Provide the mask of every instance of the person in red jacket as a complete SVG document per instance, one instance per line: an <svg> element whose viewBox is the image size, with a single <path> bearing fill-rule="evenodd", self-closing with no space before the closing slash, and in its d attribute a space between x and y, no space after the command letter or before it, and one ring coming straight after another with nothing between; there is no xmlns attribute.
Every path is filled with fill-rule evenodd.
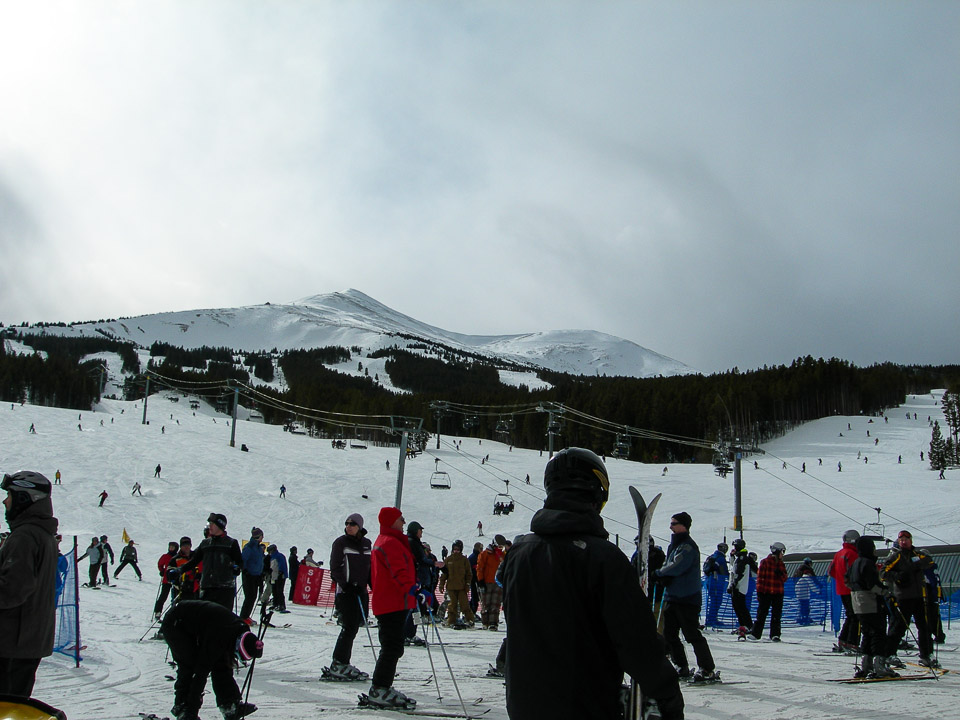
<svg viewBox="0 0 960 720"><path fill-rule="evenodd" d="M782 543L774 542L770 547L770 554L760 562L757 578L757 586L758 606L756 619L752 629L748 636L758 640L762 637L768 611L771 615L770 632L771 641L780 642L781 622L784 594L784 584L788 576L782 557L786 549Z"/></svg>
<svg viewBox="0 0 960 720"><path fill-rule="evenodd" d="M851 592L845 581L846 572L858 558L856 543L860 537L859 531L852 529L844 532L842 549L836 553L828 569L828 573L835 581L836 591L843 605L845 613L845 619L840 631L837 644L834 648L834 652L858 652L860 641L860 627L852 605Z"/></svg>
<svg viewBox="0 0 960 720"><path fill-rule="evenodd" d="M379 513L380 533L373 545L371 559L372 611L378 620L378 634L381 646L381 651L375 667L368 696L370 704L381 707L397 707L411 709L417 705L415 701L392 687L398 662L404 651L403 634L408 614L416 605L420 587L416 580L414 561L404 529L404 519L401 511L394 507L383 507Z"/></svg>
<svg viewBox="0 0 960 720"><path fill-rule="evenodd" d="M160 556L157 565L161 579L161 586L154 607L154 617L156 621L160 619L163 607L171 591L171 582L167 575L167 571L179 551L180 545L175 541L169 541L167 552Z"/></svg>

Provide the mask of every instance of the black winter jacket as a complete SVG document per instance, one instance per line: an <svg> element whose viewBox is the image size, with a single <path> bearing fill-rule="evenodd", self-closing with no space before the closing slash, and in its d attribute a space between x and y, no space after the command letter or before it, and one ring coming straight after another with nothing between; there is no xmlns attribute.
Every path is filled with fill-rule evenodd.
<svg viewBox="0 0 960 720"><path fill-rule="evenodd" d="M511 720L593 720L607 720L621 716L620 691L624 671L639 682L644 693L655 698L673 698L682 708L676 671L665 656L664 640L658 635L649 603L641 591L636 570L625 555L608 540L600 516L585 505L550 498L530 523L533 533L518 538L503 560L501 576L504 587L504 607L509 631L506 637L507 710Z"/></svg>
<svg viewBox="0 0 960 720"><path fill-rule="evenodd" d="M216 537L210 536L203 540L188 562L180 566L181 573L185 573L194 568L202 561L203 565L200 582L200 589L235 587L235 578L240 573L242 566L242 556L240 547L237 540L226 535Z"/></svg>
<svg viewBox="0 0 960 720"><path fill-rule="evenodd" d="M337 538L334 542L331 550L330 563L330 571L332 579L336 582L341 591L347 591L358 592L364 589L370 584L371 568L371 541L367 538L365 530L361 530L355 537L345 534Z"/></svg>
<svg viewBox="0 0 960 720"><path fill-rule="evenodd" d="M201 600L182 600L167 612L161 625L161 632L171 649L176 662L192 666L201 671L208 671L217 666L230 665L235 651L237 639L250 629L239 617L219 604Z"/></svg>

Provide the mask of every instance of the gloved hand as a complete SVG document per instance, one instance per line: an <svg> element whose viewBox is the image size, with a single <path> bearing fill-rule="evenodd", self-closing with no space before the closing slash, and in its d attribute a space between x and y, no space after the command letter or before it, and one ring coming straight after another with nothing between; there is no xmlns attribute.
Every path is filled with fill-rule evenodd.
<svg viewBox="0 0 960 720"><path fill-rule="evenodd" d="M418 592L416 596L418 601L421 605L428 606L431 602L432 594L429 590L423 589Z"/></svg>
<svg viewBox="0 0 960 720"><path fill-rule="evenodd" d="M410 588L408 592L409 595L416 597L419 592L421 587L419 583L414 583Z"/></svg>

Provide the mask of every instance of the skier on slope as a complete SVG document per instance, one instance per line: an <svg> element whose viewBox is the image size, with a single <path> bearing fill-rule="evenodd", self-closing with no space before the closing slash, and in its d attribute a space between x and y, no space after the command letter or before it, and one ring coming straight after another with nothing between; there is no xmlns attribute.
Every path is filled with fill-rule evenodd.
<svg viewBox="0 0 960 720"><path fill-rule="evenodd" d="M846 573L858 556L855 543L860 537L859 531L852 529L845 532L842 539L843 543L841 550L836 553L828 568L828 574L835 580L836 592L842 602L845 613L845 619L840 631L837 643L834 647L834 652L856 652L860 643L860 628L853 609L850 590L845 581Z"/></svg>
<svg viewBox="0 0 960 720"><path fill-rule="evenodd" d="M501 575L505 592L504 605L508 627L506 658L507 710L512 720L605 720L622 716L621 684L625 671L638 683L644 694L657 700L663 720L683 719L683 701L675 671L667 660L663 640L657 635L648 600L643 595L634 566L608 539L599 514L609 495L608 475L601 459L588 449L570 448L558 452L546 465L543 478L547 499L531 521L531 533L518 538L504 560ZM575 629L576 643L570 641L570 633L557 631L557 616ZM550 598L551 612L544 612L543 598Z"/></svg>
<svg viewBox="0 0 960 720"><path fill-rule="evenodd" d="M370 584L371 556L372 543L366 536L363 517L357 512L346 517L344 533L333 542L330 558L330 574L337 586L335 604L341 628L333 652L331 667L323 676L341 680L367 680L370 676L351 664L353 643L359 629L369 615L369 605L368 588Z"/></svg>
<svg viewBox="0 0 960 720"><path fill-rule="evenodd" d="M656 574L666 582L664 614L665 618L664 635L673 661L681 678L692 677L693 682L715 682L720 678L715 670L715 664L706 639L699 630L699 615L701 604L701 596L699 548L690 536L689 530L692 520L687 512L678 512L671 517L670 528L672 534L665 564ZM679 636L682 630L684 637L693 647L698 666L696 673L691 673L683 646Z"/></svg>
<svg viewBox="0 0 960 720"><path fill-rule="evenodd" d="M178 543L174 541L169 541L167 552L161 555L158 560L157 565L161 579L161 586L154 607L154 617L156 621L160 619L163 607L170 593L172 587L170 578L168 577L167 573L179 549Z"/></svg>
<svg viewBox="0 0 960 720"><path fill-rule="evenodd" d="M138 580L142 580L142 574L137 563L137 551L133 540L129 540L126 546L121 550L120 557L120 563L113 574L115 581L122 569L127 565L131 565L136 573Z"/></svg>
<svg viewBox="0 0 960 720"><path fill-rule="evenodd" d="M410 611L415 608L418 601L425 602L426 598L417 581L414 563L407 537L403 534L404 519L400 509L384 506L379 513L380 534L373 545L371 558L372 610L378 621L378 634L381 650L372 678L368 696L370 704L382 707L410 708L416 706L416 701L392 687L398 662L404 651L404 626Z"/></svg>
<svg viewBox="0 0 960 720"><path fill-rule="evenodd" d="M741 538L735 538L732 542L732 548L730 556L731 569L727 591L731 598L731 603L740 626L736 632L741 638L745 638L747 631L751 628L753 621L750 615L747 600L747 595L749 591L751 572L756 570L751 561L747 550L745 541Z"/></svg>
<svg viewBox="0 0 960 720"><path fill-rule="evenodd" d="M217 704L225 720L238 720L256 711L256 706L243 700L233 675L233 657L236 652L246 660L262 657L264 645L233 612L219 604L200 600L187 600L179 603L167 613L161 626L161 632L170 649L174 661L177 665L177 677L174 685L175 699L171 713L179 720L197 720L208 676L212 676L213 689Z"/></svg>
<svg viewBox="0 0 960 720"><path fill-rule="evenodd" d="M880 572L881 579L891 587L894 597L888 632L888 656L894 655L907 630L912 616L917 628L917 639L919 646L919 664L928 667L938 667L938 662L932 656L932 637L927 621L924 594L924 571L934 566L928 551L913 546L911 532L901 529L897 543L883 561Z"/></svg>
<svg viewBox="0 0 960 720"><path fill-rule="evenodd" d="M208 517L207 536L200 544L190 560L172 571L178 574L183 574L202 564L200 584L200 599L217 603L228 609L232 609L236 592L236 576L240 574L242 558L239 543L226 533L227 519L225 515L218 513L211 513Z"/></svg>
<svg viewBox="0 0 960 720"><path fill-rule="evenodd" d="M870 538L862 537L857 542L858 557L851 565L846 577L847 584L851 591L851 601L862 631L862 638L860 646L861 664L854 676L858 678L875 677L899 677L887 664L886 657L885 614L881 612L883 599L889 592L880 582L877 566L878 562L874 542Z"/></svg>
<svg viewBox="0 0 960 720"><path fill-rule="evenodd" d="M782 542L774 542L770 547L770 554L760 562L757 578L757 587L758 603L757 616L753 627L748 637L758 641L762 636L768 611L770 612L770 639L776 642L780 642L781 622L784 594L784 585L787 578L787 573L782 557L786 549Z"/></svg>

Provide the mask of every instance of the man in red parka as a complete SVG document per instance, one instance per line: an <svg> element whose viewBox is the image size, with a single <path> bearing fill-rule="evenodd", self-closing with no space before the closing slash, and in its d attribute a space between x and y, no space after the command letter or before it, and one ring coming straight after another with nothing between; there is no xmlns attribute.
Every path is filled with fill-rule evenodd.
<svg viewBox="0 0 960 720"><path fill-rule="evenodd" d="M382 707L414 708L417 702L392 687L398 661L404 651L403 639L405 622L410 611L415 608L420 587L416 581L414 561L404 529L404 519L400 509L385 506L379 512L380 533L373 545L371 559L372 611L378 620L378 632L381 650L372 678L372 683L368 696L370 704Z"/></svg>
<svg viewBox="0 0 960 720"><path fill-rule="evenodd" d="M837 644L833 649L837 652L859 652L860 632L859 622L854 612L851 597L851 590L847 585L845 579L846 572L858 557L856 543L861 536L857 530L852 529L845 532L842 538L843 542L842 549L836 553L828 569L828 573L835 581L836 591L843 605L845 612L845 619L840 631Z"/></svg>

